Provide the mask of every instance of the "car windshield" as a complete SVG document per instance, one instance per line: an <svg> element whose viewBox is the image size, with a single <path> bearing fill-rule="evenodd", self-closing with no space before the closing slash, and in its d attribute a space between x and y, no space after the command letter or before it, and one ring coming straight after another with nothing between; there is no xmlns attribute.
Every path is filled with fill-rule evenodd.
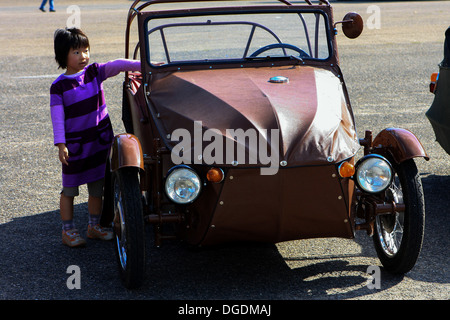
<svg viewBox="0 0 450 320"><path fill-rule="evenodd" d="M287 58L301 60L314 59L325 60L330 57L331 45L329 38L329 29L325 13L319 10L302 11L298 10L281 10L275 11L265 10L250 12L247 11L221 12L212 14L200 13L192 13L187 16L170 15L151 17L146 21L147 41L147 49L149 61L172 65L176 64L221 63L225 61L236 61L270 59L283 59Z"/></svg>

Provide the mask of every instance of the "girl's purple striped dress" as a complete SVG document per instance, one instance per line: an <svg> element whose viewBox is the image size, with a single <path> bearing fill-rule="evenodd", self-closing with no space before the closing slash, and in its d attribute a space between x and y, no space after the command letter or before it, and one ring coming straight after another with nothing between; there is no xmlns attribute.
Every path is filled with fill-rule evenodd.
<svg viewBox="0 0 450 320"><path fill-rule="evenodd" d="M64 187L74 187L101 179L104 177L108 151L113 138L113 132L105 101L102 82L108 78L116 75L122 71L140 71L140 61L119 59L102 64L94 63L88 66L82 71L73 75L60 75L53 83L50 89L50 101L54 138L54 144L65 143L69 151L68 165L62 165L62 183Z"/></svg>

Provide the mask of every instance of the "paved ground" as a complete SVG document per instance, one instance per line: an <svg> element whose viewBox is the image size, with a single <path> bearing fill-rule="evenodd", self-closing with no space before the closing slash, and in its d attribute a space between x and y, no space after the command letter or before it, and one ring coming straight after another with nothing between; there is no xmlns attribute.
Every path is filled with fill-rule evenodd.
<svg viewBox="0 0 450 320"><path fill-rule="evenodd" d="M101 62L123 56L124 31L126 15L130 0L94 0L90 1L56 0L56 13L42 13L37 10L39 0L5 0L0 5L0 240L0 299L200 299L298 300L371 299L450 299L449 254L449 210L450 158L435 141L431 127L424 115L434 97L428 91L428 78L442 59L444 33L449 24L450 1L383 2L341 1L335 4L335 15L337 20L349 11L359 12L367 22L372 22L374 3L380 8L381 29L366 29L359 39L351 40L339 35L341 63L357 119L358 133L362 136L366 128L377 132L385 127L396 126L412 130L420 138L431 158L429 162L419 159L417 163L422 173L427 209L426 236L422 253L415 268L404 277L394 277L382 272L381 289L372 290L366 287L368 265L379 265L371 240L361 231L355 240L322 239L287 242L275 245L232 245L194 253L177 244L168 243L159 249L149 248L148 278L143 288L132 292L123 289L118 279L111 243L90 242L86 249L72 250L60 245L58 206L60 175L56 150L53 146L48 104L50 84L59 72L53 59L52 40L54 29L65 26L70 14L65 11L69 5L78 4L81 10L81 26L91 38L91 61ZM104 83L115 132L123 131L120 116L121 83L123 79L119 76ZM81 290L69 290L66 285L69 265L79 265L81 272ZM81 227L86 221L86 194L84 190L76 203L76 221Z"/></svg>

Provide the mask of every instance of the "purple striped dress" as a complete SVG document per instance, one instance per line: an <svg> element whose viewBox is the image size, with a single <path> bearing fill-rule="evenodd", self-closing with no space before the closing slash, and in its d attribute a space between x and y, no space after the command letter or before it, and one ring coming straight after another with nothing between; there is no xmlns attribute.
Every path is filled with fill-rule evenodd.
<svg viewBox="0 0 450 320"><path fill-rule="evenodd" d="M102 64L94 63L88 66L82 71L73 75L60 75L53 83L50 89L50 101L54 140L54 144L65 143L69 151L68 165L62 164L62 183L64 187L75 187L104 178L107 157L113 137L113 132L104 96L102 82L108 78L116 75L122 71L140 71L140 61L119 59Z"/></svg>

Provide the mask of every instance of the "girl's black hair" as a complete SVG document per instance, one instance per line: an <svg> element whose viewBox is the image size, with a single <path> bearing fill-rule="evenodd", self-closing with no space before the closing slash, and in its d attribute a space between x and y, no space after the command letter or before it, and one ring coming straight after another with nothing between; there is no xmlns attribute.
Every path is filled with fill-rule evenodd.
<svg viewBox="0 0 450 320"><path fill-rule="evenodd" d="M54 43L55 59L61 69L67 68L67 57L70 49L76 49L82 47L89 47L89 41L87 36L80 29L76 28L67 28L63 29L57 29L54 34Z"/></svg>

